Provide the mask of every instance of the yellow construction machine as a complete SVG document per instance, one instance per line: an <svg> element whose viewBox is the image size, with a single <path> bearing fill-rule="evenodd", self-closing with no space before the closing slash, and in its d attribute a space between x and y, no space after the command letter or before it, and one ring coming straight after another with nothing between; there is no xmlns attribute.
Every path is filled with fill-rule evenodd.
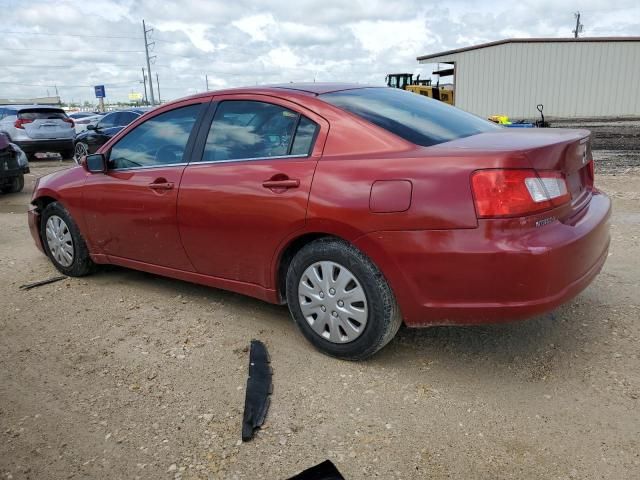
<svg viewBox="0 0 640 480"><path fill-rule="evenodd" d="M388 87L398 88L435 99L454 106L454 91L437 85L433 86L430 79L420 79L420 75L417 75L415 79L413 74L407 73L396 73L386 75L386 82Z"/></svg>

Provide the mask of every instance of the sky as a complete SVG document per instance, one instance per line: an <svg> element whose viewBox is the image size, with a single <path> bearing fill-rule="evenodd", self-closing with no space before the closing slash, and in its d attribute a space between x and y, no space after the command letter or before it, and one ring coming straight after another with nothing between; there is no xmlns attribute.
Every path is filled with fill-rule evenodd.
<svg viewBox="0 0 640 480"><path fill-rule="evenodd" d="M161 98L165 101L204 91L206 74L210 91L228 87L296 81L333 81L383 84L386 72L416 72L418 56L505 38L524 37L571 37L575 23L574 12L581 11L584 30L581 36L640 36L640 2L624 0L556 0L482 1L453 0L434 2L415 0L290 0L286 1L194 0L175 2L160 0L0 0L0 98L19 98L54 95L57 90L63 101L95 101L93 85L106 85L107 101L126 101L130 92L143 92L142 71L145 62L142 20L153 30L150 34L154 91L158 74ZM422 77L429 73L422 66Z"/></svg>

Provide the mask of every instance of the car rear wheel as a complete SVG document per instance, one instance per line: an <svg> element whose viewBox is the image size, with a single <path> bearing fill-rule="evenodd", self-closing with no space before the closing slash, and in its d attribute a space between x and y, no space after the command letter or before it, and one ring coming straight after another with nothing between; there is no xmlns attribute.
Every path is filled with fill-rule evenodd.
<svg viewBox="0 0 640 480"><path fill-rule="evenodd" d="M85 242L81 235L77 226L68 212L59 202L53 202L46 207L42 213L40 230L44 248L47 255L57 269L65 275L74 276L83 276L89 274L93 270L94 264L91 259Z"/></svg>
<svg viewBox="0 0 640 480"><path fill-rule="evenodd" d="M319 350L329 355L348 360L362 360L368 358L386 345L396 334L402 322L402 318L394 296L385 278L375 265L358 249L344 241L332 238L323 238L310 243L300 250L293 259L289 267L286 282L286 292L289 308L293 318L305 337Z"/></svg>
<svg viewBox="0 0 640 480"><path fill-rule="evenodd" d="M88 146L86 143L82 142L77 142L75 145L73 153L73 158L76 163L79 163L82 157L87 155L88 153Z"/></svg>
<svg viewBox="0 0 640 480"><path fill-rule="evenodd" d="M24 175L20 175L16 177L13 177L9 183L1 187L1 191L4 193L18 193L22 191L24 187Z"/></svg>

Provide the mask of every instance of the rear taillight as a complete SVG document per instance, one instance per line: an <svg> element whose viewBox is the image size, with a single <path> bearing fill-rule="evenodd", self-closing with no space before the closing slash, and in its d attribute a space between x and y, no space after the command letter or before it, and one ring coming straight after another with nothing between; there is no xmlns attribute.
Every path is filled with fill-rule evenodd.
<svg viewBox="0 0 640 480"><path fill-rule="evenodd" d="M594 161L592 159L587 165L587 176L588 180L587 185L592 188L594 187L595 179L595 173L594 169L595 169Z"/></svg>
<svg viewBox="0 0 640 480"><path fill-rule="evenodd" d="M24 129L24 124L32 123L34 121L31 119L22 119L18 118L14 123L14 127L20 129Z"/></svg>
<svg viewBox="0 0 640 480"><path fill-rule="evenodd" d="M510 217L534 214L563 204L570 200L566 182L562 174L555 171L537 171L530 169L490 169L476 171L472 176L471 181L478 218Z"/></svg>
<svg viewBox="0 0 640 480"><path fill-rule="evenodd" d="M67 123L70 123L72 128L74 127L74 123L73 119L66 117L67 118L63 118L63 121Z"/></svg>

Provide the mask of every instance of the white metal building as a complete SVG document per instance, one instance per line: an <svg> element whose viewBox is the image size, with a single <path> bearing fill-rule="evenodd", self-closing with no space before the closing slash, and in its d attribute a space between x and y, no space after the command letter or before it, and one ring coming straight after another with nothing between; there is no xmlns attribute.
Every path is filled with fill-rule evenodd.
<svg viewBox="0 0 640 480"><path fill-rule="evenodd" d="M536 104L543 104L546 118L640 117L640 37L601 37L596 38L547 38L509 39L418 57L420 64L434 64L434 70L453 75L455 106L484 117L494 114L504 114L514 118L537 118ZM443 81L449 83L451 76L443 77Z"/></svg>

